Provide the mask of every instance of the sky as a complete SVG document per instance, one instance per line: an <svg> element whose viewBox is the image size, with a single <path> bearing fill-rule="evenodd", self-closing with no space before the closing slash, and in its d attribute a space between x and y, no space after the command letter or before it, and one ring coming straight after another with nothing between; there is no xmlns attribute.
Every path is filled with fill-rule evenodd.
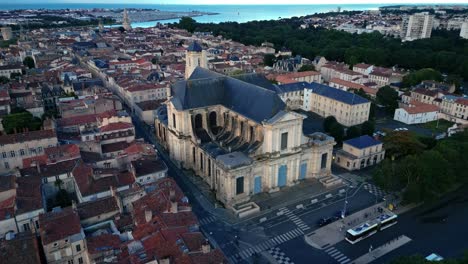
<svg viewBox="0 0 468 264"><path fill-rule="evenodd" d="M34 3L36 4L41 3L98 3L121 4L178 4L197 5L204 4L211 5L209 4L218 5L223 4L242 5L255 4L259 5L263 4L272 5L279 4L277 5L285 4L289 5L296 4L375 4L410 4L427 3L446 4L445 2L456 4L467 4L468 0L409 0L352 0L254 0L256 1L248 0L232 0L228 1L216 0L0 0L0 4L3 3L9 4Z"/></svg>

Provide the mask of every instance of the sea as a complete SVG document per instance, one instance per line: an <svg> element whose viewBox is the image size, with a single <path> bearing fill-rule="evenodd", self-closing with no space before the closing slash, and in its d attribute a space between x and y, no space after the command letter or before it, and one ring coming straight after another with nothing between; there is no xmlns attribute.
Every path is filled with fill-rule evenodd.
<svg viewBox="0 0 468 264"><path fill-rule="evenodd" d="M38 9L42 8L47 9L81 9L104 8L146 8L157 9L163 11L184 12L199 11L213 13L218 13L215 15L206 15L193 18L198 22L203 23L216 23L234 21L239 23L257 20L274 20L284 18L296 17L318 13L322 13L331 11L335 11L339 8L342 10L375 10L382 5L376 4L350 4L340 5L336 4L332 5L255 5L181 5L159 4L86 4L64 3L59 4L51 3L46 3L42 4L38 3L25 4L3 3L3 5L0 0L0 10L29 9ZM157 22L164 23L171 23L178 22L180 19L171 19L167 20L132 23L132 27L153 27Z"/></svg>

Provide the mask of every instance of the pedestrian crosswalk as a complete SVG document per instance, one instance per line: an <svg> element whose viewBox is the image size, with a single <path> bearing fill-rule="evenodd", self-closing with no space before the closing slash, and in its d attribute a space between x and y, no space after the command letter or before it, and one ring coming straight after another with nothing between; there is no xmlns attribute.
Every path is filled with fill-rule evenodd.
<svg viewBox="0 0 468 264"><path fill-rule="evenodd" d="M289 257L286 256L284 252L282 252L280 248L276 247L269 249L269 251L268 251L279 264L294 264Z"/></svg>
<svg viewBox="0 0 468 264"><path fill-rule="evenodd" d="M368 191L376 196L380 197L384 197L386 194L386 192L375 185L370 183L366 183L363 187Z"/></svg>
<svg viewBox="0 0 468 264"><path fill-rule="evenodd" d="M310 227L303 221L288 209L289 208L284 207L278 210L281 211L295 224L303 231L306 231L310 229Z"/></svg>
<svg viewBox="0 0 468 264"><path fill-rule="evenodd" d="M200 225L203 225L201 226L209 224L217 220L218 219L214 216L211 216L203 218L199 221L200 223Z"/></svg>
<svg viewBox="0 0 468 264"><path fill-rule="evenodd" d="M252 247L246 249L241 251L230 258L232 263L236 263L241 260L249 259L253 254L261 252L275 247L288 241L300 236L304 235L304 233L299 227L288 232L265 241Z"/></svg>
<svg viewBox="0 0 468 264"><path fill-rule="evenodd" d="M341 264L346 264L350 262L351 260L345 255L339 251L339 250L332 246L329 246L322 249L331 257Z"/></svg>

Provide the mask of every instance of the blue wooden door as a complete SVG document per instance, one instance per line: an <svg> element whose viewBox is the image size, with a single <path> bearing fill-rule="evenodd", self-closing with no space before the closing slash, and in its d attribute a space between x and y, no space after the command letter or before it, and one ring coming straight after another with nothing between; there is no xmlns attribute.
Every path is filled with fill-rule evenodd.
<svg viewBox="0 0 468 264"><path fill-rule="evenodd" d="M285 165L281 165L278 170L278 187L281 187L286 186L287 172L287 166Z"/></svg>
<svg viewBox="0 0 468 264"><path fill-rule="evenodd" d="M307 170L307 163L304 163L300 165L299 181L300 180L302 180L306 178Z"/></svg>
<svg viewBox="0 0 468 264"><path fill-rule="evenodd" d="M256 176L254 179L254 194L260 193L262 189L262 187L261 176Z"/></svg>

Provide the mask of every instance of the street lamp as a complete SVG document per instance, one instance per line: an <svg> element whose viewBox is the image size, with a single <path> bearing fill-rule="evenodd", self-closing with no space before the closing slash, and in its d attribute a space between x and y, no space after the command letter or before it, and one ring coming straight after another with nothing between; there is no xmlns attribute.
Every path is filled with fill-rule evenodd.
<svg viewBox="0 0 468 264"><path fill-rule="evenodd" d="M343 209L341 213L341 217L342 219L345 218L346 214L347 206L348 202L347 197L348 199L348 191L351 187L352 188L354 187L351 185L349 185L346 190L345 196L345 200Z"/></svg>

